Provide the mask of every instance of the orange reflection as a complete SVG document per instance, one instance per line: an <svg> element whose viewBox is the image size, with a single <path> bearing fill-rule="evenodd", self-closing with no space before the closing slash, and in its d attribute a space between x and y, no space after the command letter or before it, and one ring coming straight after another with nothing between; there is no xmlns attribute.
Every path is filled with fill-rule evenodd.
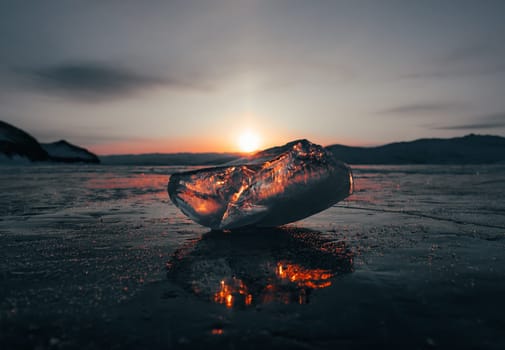
<svg viewBox="0 0 505 350"><path fill-rule="evenodd" d="M176 197L186 203L192 211L200 216L220 216L226 209L227 198L230 194L227 188L228 184L226 180L234 176L238 169L235 167L230 167L223 170L219 170L206 174L195 173L185 178L177 178L177 193ZM178 176L176 174L172 176Z"/></svg>
<svg viewBox="0 0 505 350"><path fill-rule="evenodd" d="M313 269L305 268L297 264L282 261L277 263L275 270L275 276L261 291L257 298L262 303L268 303L276 301L287 304L292 303L306 304L308 301L308 291L312 289L319 289L328 287L332 284L330 280L334 275L330 270L322 269ZM213 302L225 305L228 309L238 305L247 306L253 305L253 295L249 290L242 280L232 277L221 281L219 290L213 296Z"/></svg>
<svg viewBox="0 0 505 350"><path fill-rule="evenodd" d="M348 249L343 241L329 241L316 231L286 227L281 229L267 229L263 230L253 229L246 231L229 233L213 231L199 238L198 244L193 243L190 250L175 251L169 264L169 277L180 283L186 288L190 288L193 293L229 309L236 308L245 308L255 305L267 303L308 304L313 293L317 294L318 290L334 286L336 276L353 271L353 251ZM222 259L226 256L233 256L233 259Z"/></svg>
<svg viewBox="0 0 505 350"><path fill-rule="evenodd" d="M153 174L143 174L137 174L126 177L117 177L117 174L101 174L95 178L90 179L87 183L87 188L100 189L110 189L133 188L145 188L147 187L160 188L164 191L167 181L167 175Z"/></svg>
<svg viewBox="0 0 505 350"><path fill-rule="evenodd" d="M179 193L179 197L191 207L194 211L203 216L210 215L217 212L222 208L222 204L216 200L214 200L207 198L203 198L195 196L194 194L188 191L183 192Z"/></svg>
<svg viewBox="0 0 505 350"><path fill-rule="evenodd" d="M232 277L231 279L225 280L220 281L220 290L214 294L213 300L217 303L226 305L227 308L232 308L236 302L240 302L247 306L252 305L252 294L248 293L248 289L242 281L242 280Z"/></svg>
<svg viewBox="0 0 505 350"><path fill-rule="evenodd" d="M285 262L278 262L276 270L276 274L280 279L284 279L297 284L300 287L306 287L314 289L325 288L331 286L331 281L328 280L335 275L329 270L321 269L311 269L305 268L297 264L293 264Z"/></svg>
<svg viewBox="0 0 505 350"><path fill-rule="evenodd" d="M118 177L117 174L107 173L105 174L101 174L94 178L88 180L85 185L86 188L92 189L115 190L126 191L125 194L130 194L136 197L153 196L165 199L165 189L167 182L167 175L153 174L135 174L123 177ZM139 192L138 190L145 191L146 193ZM133 193L128 193L129 189Z"/></svg>
<svg viewBox="0 0 505 350"><path fill-rule="evenodd" d="M367 175L359 175L354 177L353 182L353 190L352 195L345 200L349 202L368 204L378 204L384 202L385 193L387 195L389 194L384 192L384 190L389 188L394 190L397 186L390 181L382 179L377 179L372 175L365 174Z"/></svg>
<svg viewBox="0 0 505 350"><path fill-rule="evenodd" d="M306 268L298 264L290 263L286 261L277 262L275 269L275 274L276 278L272 280L264 289L262 293L261 299L263 303L268 303L276 301L286 304L293 303L304 304L308 304L308 295L311 290L326 288L332 285L330 279L335 275L330 270L322 269L314 269Z"/></svg>
<svg viewBox="0 0 505 350"><path fill-rule="evenodd" d="M286 187L290 186L294 187L302 185L306 185L309 181L315 181L321 177L321 173L307 169L303 171L292 166L294 156L290 153L286 153L270 161L266 161L258 172L262 172L269 175L261 185L261 190L256 190L257 200L260 201L278 196L286 191ZM312 149L308 152L304 152L302 143L293 144L293 149L297 154L296 158L303 158L320 159L325 157L324 151L317 149ZM245 187L236 193L236 197L233 197L231 201L232 203L238 200L242 192L250 187L249 183L244 183ZM301 162L300 167L304 167L303 162Z"/></svg>

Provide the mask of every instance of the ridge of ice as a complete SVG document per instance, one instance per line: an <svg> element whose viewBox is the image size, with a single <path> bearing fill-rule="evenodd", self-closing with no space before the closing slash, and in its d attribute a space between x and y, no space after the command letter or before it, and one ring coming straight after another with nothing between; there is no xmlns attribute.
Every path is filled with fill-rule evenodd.
<svg viewBox="0 0 505 350"><path fill-rule="evenodd" d="M349 167L335 159L329 151L306 140L297 140L280 147L276 147L259 152L252 157L234 161L231 165L171 174L167 189L172 202L186 215L199 224L215 229L232 229L248 226L260 226L265 227L278 226L304 218L326 209L349 195L352 191L352 174Z"/></svg>

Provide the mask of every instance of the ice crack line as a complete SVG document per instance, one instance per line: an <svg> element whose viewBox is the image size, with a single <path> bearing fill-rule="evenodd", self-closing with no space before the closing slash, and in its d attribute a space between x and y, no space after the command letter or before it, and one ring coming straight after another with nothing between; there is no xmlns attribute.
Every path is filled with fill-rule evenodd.
<svg viewBox="0 0 505 350"><path fill-rule="evenodd" d="M470 222L454 219L439 217L421 213L409 211L404 211L381 209L350 206L342 205L334 205L335 207L351 209L370 211L388 213L402 214L406 215L432 219L434 220L443 221L464 225L472 225L484 227L488 228L505 229L505 226L489 224L481 223Z"/></svg>

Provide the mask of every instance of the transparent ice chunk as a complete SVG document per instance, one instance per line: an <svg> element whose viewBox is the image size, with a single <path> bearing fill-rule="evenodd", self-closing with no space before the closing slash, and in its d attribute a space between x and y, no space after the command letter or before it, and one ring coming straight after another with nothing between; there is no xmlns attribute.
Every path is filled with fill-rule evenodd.
<svg viewBox="0 0 505 350"><path fill-rule="evenodd" d="M257 153L249 158L243 158L224 166L172 174L168 184L168 193L173 203L186 215L199 224L214 229L233 229L248 226L268 227L277 226L299 220L326 209L349 195L352 191L352 174L349 167L335 159L329 151L306 140L297 140L283 146L271 148Z"/></svg>

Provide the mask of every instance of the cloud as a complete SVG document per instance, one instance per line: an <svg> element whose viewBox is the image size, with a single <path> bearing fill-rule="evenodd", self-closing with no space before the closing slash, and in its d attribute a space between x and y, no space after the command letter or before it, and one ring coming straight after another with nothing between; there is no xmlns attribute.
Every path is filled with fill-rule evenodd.
<svg viewBox="0 0 505 350"><path fill-rule="evenodd" d="M433 126L431 126L431 129L436 130L472 130L487 129L500 128L505 127L505 112L503 113L493 114L480 116L473 122L469 122L457 125Z"/></svg>
<svg viewBox="0 0 505 350"><path fill-rule="evenodd" d="M197 86L174 78L156 77L137 73L126 69L98 63L89 63L77 62L36 68L20 69L14 70L19 76L25 77L23 81L32 87L41 91L65 95L73 98L96 101L124 97L148 89L159 87L166 87L178 89L203 89L203 86Z"/></svg>
<svg viewBox="0 0 505 350"><path fill-rule="evenodd" d="M70 142L80 143L84 144L88 143L98 143L122 141L126 139L133 139L134 137L128 134L122 135L109 128L102 127L98 128L82 127L82 126L73 128L67 125L57 127L47 128L43 127L45 126L39 127L31 134L41 142L53 142L61 139L65 139Z"/></svg>
<svg viewBox="0 0 505 350"><path fill-rule="evenodd" d="M487 76L505 73L505 64L497 62L498 63L492 63L486 64L484 63L480 64L456 65L433 69L424 71L405 74L400 75L402 79L440 79L481 76L482 75Z"/></svg>
<svg viewBox="0 0 505 350"><path fill-rule="evenodd" d="M482 41L478 41L472 44L462 45L448 49L444 54L437 57L433 57L430 61L426 62L431 67L421 71L408 73L400 76L404 79L422 79L431 78L440 79L464 77L471 77L483 75L488 75L501 74L505 72L505 47L500 44L494 43L482 38Z"/></svg>
<svg viewBox="0 0 505 350"><path fill-rule="evenodd" d="M30 117L26 115L13 113L0 113L0 119L13 125L27 132L34 137L41 143L57 141L63 139L73 143L80 144L101 143L123 141L126 139L135 139L137 136L112 126L105 126L103 125L98 128L91 125L86 121L76 124L75 119L68 121L62 121L56 124L43 118L39 118L41 116ZM38 119L46 120L42 123L36 123Z"/></svg>
<svg viewBox="0 0 505 350"><path fill-rule="evenodd" d="M444 56L439 59L440 62L454 63L459 62L468 62L486 60L492 57L503 54L503 48L498 46L491 43L481 42L475 42L477 43L456 47L451 50Z"/></svg>
<svg viewBox="0 0 505 350"><path fill-rule="evenodd" d="M443 112L454 111L455 109L459 109L459 105L455 104L440 102L428 102L426 103L417 103L398 106L383 110L377 112L380 114L406 115L416 114L414 115L439 113Z"/></svg>

